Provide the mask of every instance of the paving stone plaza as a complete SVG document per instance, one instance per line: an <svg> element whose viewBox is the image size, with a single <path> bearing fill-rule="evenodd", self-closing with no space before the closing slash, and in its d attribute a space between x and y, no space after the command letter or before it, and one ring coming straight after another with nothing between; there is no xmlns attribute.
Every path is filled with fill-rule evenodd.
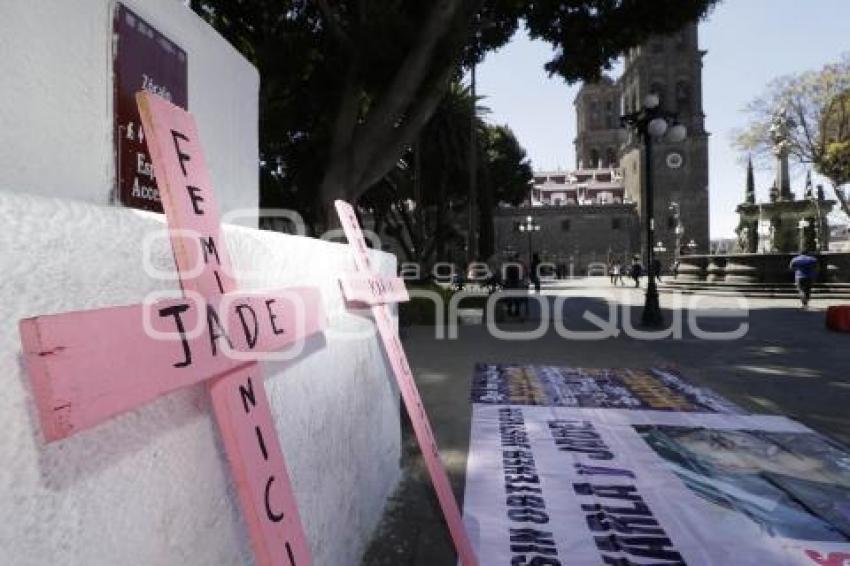
<svg viewBox="0 0 850 566"><path fill-rule="evenodd" d="M432 326L415 326L404 329L405 343L458 497L463 496L471 414L469 393L476 363L507 362L595 367L643 367L673 365L696 384L710 388L752 413L785 414L824 434L845 443L850 442L850 378L846 364L847 336L828 331L824 325L824 309L841 300L818 300L808 312L801 311L797 299L741 298L742 304L727 296L696 295L693 305L711 315L699 323L703 328L717 332L733 329L746 322L749 329L741 339L715 342L699 339L686 329L680 339L640 340L624 335L603 340L567 341L551 326L542 338L515 342L496 339L480 324L461 326L457 340L437 340ZM450 563L454 553L443 528L434 526L434 518L439 515L429 491L416 451L408 443L406 480L395 497L365 563L419 565ZM607 278L598 277L562 282L543 291L548 298L568 297L563 312L567 327L590 331L599 327L581 319L586 310L608 318L609 304L632 311L632 320L638 320L643 301L643 289L611 287ZM670 321L674 302L682 299L686 319L688 296L677 297L664 293L661 306ZM518 332L539 326L538 320L505 325L506 329ZM744 312L728 312L745 306Z"/></svg>

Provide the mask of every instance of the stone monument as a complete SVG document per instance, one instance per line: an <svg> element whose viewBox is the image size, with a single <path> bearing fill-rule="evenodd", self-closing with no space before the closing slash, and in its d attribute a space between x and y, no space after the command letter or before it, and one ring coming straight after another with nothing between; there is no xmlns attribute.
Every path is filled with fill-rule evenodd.
<svg viewBox="0 0 850 566"><path fill-rule="evenodd" d="M756 203L752 161L748 162L745 201L736 208L740 220L737 228L738 240L738 251L744 253L792 253L804 248L814 251L828 251L829 237L827 217L836 202L824 199L823 190L813 191L809 174L803 198L797 200L791 189L789 161L789 130L795 126L794 120L789 117L785 108L779 108L772 121L770 131L775 159L775 177L769 196L769 202Z"/></svg>
<svg viewBox="0 0 850 566"><path fill-rule="evenodd" d="M757 202L752 160L748 163L744 201L736 209L739 216L736 251L731 253L705 255L697 254L679 255L680 263L676 278L667 288L686 291L719 289L757 296L794 296L793 273L789 268L789 262L802 248L818 255L818 272L819 292L842 297L850 294L850 254L829 252L829 228L827 219L836 202L826 199L822 186L813 187L810 173L807 178L802 198L796 199L791 187L789 162L790 132L796 125L784 108L779 108L772 120L770 132L775 160L775 174L766 202Z"/></svg>

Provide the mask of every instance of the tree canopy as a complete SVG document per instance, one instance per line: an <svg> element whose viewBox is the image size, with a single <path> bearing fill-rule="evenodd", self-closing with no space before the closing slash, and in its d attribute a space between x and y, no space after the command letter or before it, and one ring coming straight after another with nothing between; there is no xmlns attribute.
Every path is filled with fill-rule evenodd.
<svg viewBox="0 0 850 566"><path fill-rule="evenodd" d="M771 123L776 113L782 110L786 112L790 122L788 145L789 153L796 163L813 167L816 171L830 180L845 213L850 214L848 199L841 186L850 182L850 55L846 55L838 62L829 64L818 70L780 77L769 83L764 93L749 103L746 109L751 118L746 128L736 133L733 143L740 151L754 155L761 163L771 158L773 147L770 130Z"/></svg>
<svg viewBox="0 0 850 566"><path fill-rule="evenodd" d="M834 186L838 187L850 183L850 85L847 89L832 98L827 105L820 122L820 136L823 145L822 152L815 164L817 172L830 179ZM850 55L846 59L848 66L846 77L850 83Z"/></svg>
<svg viewBox="0 0 850 566"><path fill-rule="evenodd" d="M546 64L546 71L569 82L597 78L621 52L641 42L653 33L670 33L705 15L718 0L563 0L559 1L487 0L335 0L192 0L192 7L258 67L261 76L260 127L262 202L269 205L294 207L318 221L337 197L354 201L391 172L434 113L452 81L489 52L504 46L523 24L531 37L549 42L553 48L553 59Z"/></svg>

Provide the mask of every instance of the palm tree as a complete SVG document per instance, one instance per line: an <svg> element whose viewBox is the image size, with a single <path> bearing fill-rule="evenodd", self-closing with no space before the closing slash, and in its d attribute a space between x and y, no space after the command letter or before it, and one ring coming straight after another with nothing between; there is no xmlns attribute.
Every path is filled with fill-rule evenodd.
<svg viewBox="0 0 850 566"><path fill-rule="evenodd" d="M435 259L446 259L446 246L448 242L461 236L460 231L450 220L450 212L469 206L467 175L469 151L470 123L472 119L472 99L470 90L457 81L453 81L434 114L415 141L393 170L361 199L360 204L372 210L375 217L376 232L382 228L398 242L408 259L424 266ZM482 140L486 139L486 126L479 116L488 112L487 108L476 105L476 121L479 132L478 155L482 154Z"/></svg>

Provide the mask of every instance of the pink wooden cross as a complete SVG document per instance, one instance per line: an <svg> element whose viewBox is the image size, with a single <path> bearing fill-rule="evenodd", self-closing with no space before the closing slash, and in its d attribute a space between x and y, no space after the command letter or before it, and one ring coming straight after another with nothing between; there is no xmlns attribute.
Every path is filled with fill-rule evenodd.
<svg viewBox="0 0 850 566"><path fill-rule="evenodd" d="M341 278L340 283L347 301L370 305L377 327L421 450L458 555L464 566L476 566L478 562L462 520L459 508L440 457L437 445L402 345L395 330L388 303L406 301L408 297L403 281L398 278L382 278L374 276L363 234L353 208L346 201L336 200L335 206L348 242L353 251L357 273Z"/></svg>
<svg viewBox="0 0 850 566"><path fill-rule="evenodd" d="M206 381L258 565L308 566L311 558L269 406L257 357L261 354L278 350L323 329L325 324L320 295L316 288L293 288L263 293L238 293L227 250L221 236L219 216L193 116L154 95L140 92L137 98L162 200L184 297L146 304L34 317L20 321L22 343L42 429L48 442L63 438L174 390L201 381Z"/></svg>

